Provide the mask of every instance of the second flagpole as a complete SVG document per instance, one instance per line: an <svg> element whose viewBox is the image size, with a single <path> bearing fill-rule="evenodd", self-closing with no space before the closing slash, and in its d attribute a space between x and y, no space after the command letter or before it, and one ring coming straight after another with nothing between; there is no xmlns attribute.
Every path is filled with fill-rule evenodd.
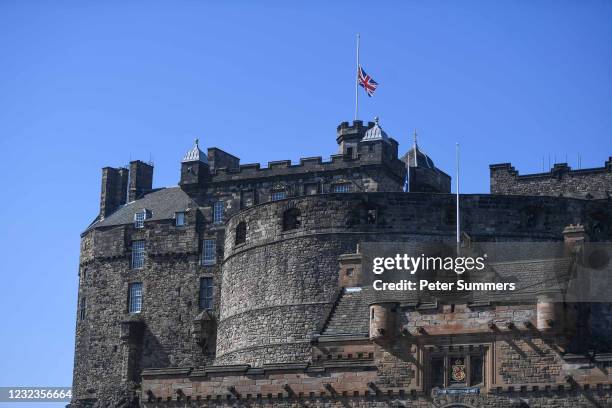
<svg viewBox="0 0 612 408"><path fill-rule="evenodd" d="M457 251L459 251L460 245L460 238L461 240L460 231L460 195L459 172L459 144L457 141L456 146L456 237Z"/></svg>
<svg viewBox="0 0 612 408"><path fill-rule="evenodd" d="M357 64L356 68L355 85L355 111L354 120L357 120L358 116L358 98L359 76L359 50L360 34L357 34L357 41L356 60Z"/></svg>

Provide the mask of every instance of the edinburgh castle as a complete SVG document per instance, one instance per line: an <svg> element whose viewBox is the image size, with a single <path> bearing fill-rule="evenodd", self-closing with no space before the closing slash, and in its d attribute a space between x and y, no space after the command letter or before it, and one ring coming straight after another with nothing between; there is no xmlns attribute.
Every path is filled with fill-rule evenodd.
<svg viewBox="0 0 612 408"><path fill-rule="evenodd" d="M181 161L178 187L153 188L153 165L136 160L126 168L103 168L99 214L81 235L79 286L72 407L461 407L612 407L612 303L577 303L565 297L567 285L545 285L546 278L563 270L571 272L582 259L585 245L612 242L612 156L600 168L572 169L566 164L555 164L549 172L522 175L508 163L490 165L490 194L460 194L461 245L468 251L479 252L477 243L558 243L565 252L552 258L536 256L494 264L495 277L512 279L525 296L504 299L485 294L452 299L434 294L402 294L373 291L365 248L377 243L400 242L419 247L438 243L452 246L456 239L457 199L451 192L451 178L415 143L401 153L399 144L376 122L342 122L337 129L338 152L327 161L316 157L271 162L266 166L240 163L240 159L218 148L201 149L197 141ZM609 261L595 265L609 271Z"/></svg>

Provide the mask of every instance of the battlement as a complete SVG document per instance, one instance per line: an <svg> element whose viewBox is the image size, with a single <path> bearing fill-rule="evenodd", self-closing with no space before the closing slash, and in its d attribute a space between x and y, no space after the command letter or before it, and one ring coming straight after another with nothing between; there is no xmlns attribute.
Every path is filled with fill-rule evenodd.
<svg viewBox="0 0 612 408"><path fill-rule="evenodd" d="M566 163L555 163L551 169L547 172L520 175L518 171L510 163L490 164L490 190L492 194L564 196L587 199L605 199L612 196L612 157L609 157L602 167L579 169L573 169Z"/></svg>
<svg viewBox="0 0 612 408"><path fill-rule="evenodd" d="M402 163L398 160L396 155L386 156L381 145L372 148L366 147L358 147L354 155L338 154L330 155L329 160L325 161L322 156L300 158L298 163L294 163L290 160L279 160L267 162L267 166L263 167L261 163L255 163L241 164L236 167L219 167L211 169L212 181L223 181L226 177L230 176L232 180L254 178L277 176L315 172L320 172L331 171L367 165L379 165L386 161L400 172L403 168Z"/></svg>
<svg viewBox="0 0 612 408"><path fill-rule="evenodd" d="M374 126L375 122L369 121L365 127L363 121L359 120L354 120L351 126L348 121L341 122L339 126L338 124L337 131L338 135L348 135L363 132Z"/></svg>

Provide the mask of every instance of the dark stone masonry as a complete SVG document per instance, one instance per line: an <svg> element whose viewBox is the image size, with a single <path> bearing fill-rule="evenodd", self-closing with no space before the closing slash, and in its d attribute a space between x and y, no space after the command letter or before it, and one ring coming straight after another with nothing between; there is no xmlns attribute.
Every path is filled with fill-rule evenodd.
<svg viewBox="0 0 612 408"><path fill-rule="evenodd" d="M612 197L612 157L609 157L602 168L592 168L573 170L565 163L558 163L547 173L520 175L510 163L496 164L490 166L491 194L540 195L594 199L608 199Z"/></svg>
<svg viewBox="0 0 612 408"><path fill-rule="evenodd" d="M139 161L131 162L129 168L103 168L100 213L81 235L81 248L72 407L391 407L612 407L612 308L609 303L583 304L552 300L557 292L542 283L551 274L572 268L586 243L610 242L612 235L612 159L603 168L575 170L559 163L547 174L521 175L509 164L491 165L491 194L461 194L462 246L474 251L471 242L557 242L564 248L564 256L494 264L498 277L515 277L525 297L504 300L476 294L468 300L449 301L442 296L417 297L380 294L366 280L363 245L390 242L455 244L456 196L450 193L451 180L416 144L400 156L398 143L376 122L342 122L337 129L338 153L325 162L321 157L302 158L297 165L288 160L260 164L240 164L240 159L215 147L202 152L197 142L181 161L178 187L153 188L153 165ZM403 192L406 180L411 192Z"/></svg>

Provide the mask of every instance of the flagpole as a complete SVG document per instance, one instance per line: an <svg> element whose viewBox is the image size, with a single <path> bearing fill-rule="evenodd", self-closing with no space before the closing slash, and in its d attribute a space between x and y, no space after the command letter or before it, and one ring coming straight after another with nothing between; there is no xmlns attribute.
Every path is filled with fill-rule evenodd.
<svg viewBox="0 0 612 408"><path fill-rule="evenodd" d="M357 120L358 116L358 98L359 76L359 51L360 35L358 32L357 37L357 41L356 58L357 66L355 80L355 113L354 120Z"/></svg>
<svg viewBox="0 0 612 408"><path fill-rule="evenodd" d="M459 250L460 244L460 210L459 179L459 143L456 143L456 236L457 250Z"/></svg>

